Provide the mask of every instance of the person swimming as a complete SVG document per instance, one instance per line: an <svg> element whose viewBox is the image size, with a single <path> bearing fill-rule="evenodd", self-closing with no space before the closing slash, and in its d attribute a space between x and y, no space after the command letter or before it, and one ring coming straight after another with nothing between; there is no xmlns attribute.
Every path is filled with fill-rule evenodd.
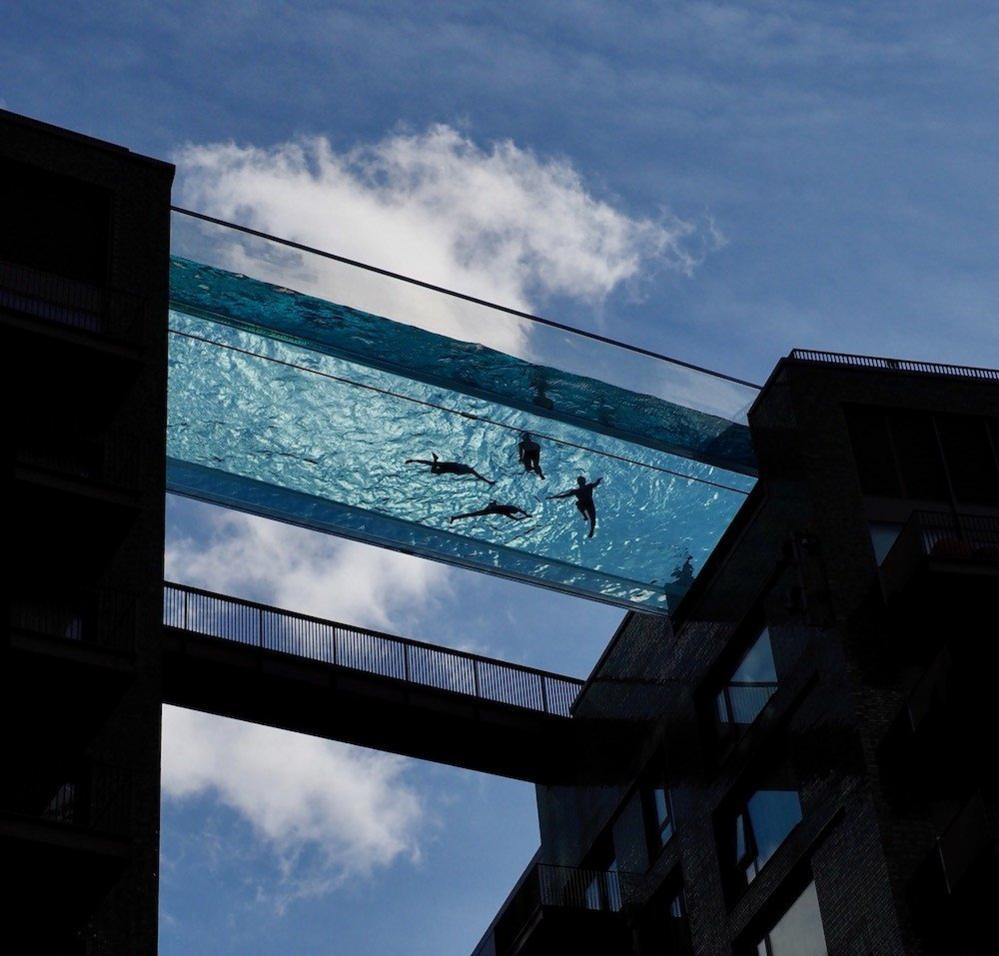
<svg viewBox="0 0 999 956"><path fill-rule="evenodd" d="M472 517L491 515L500 515L512 520L519 521L533 516L521 508L510 504L501 504L495 500L491 500L485 508L472 512L454 515L449 518L449 522Z"/></svg>
<svg viewBox="0 0 999 956"><path fill-rule="evenodd" d="M545 479L540 463L541 446L533 438L530 433L525 431L522 435L518 448L519 456L519 461L523 464L525 472L535 472L541 479Z"/></svg>
<svg viewBox="0 0 999 956"><path fill-rule="evenodd" d="M592 482L586 482L585 476L578 476L577 481L577 487L561 493L548 496L548 500L575 497L577 508L583 517L589 522L590 526L588 537L593 538L596 525L596 512L593 494L595 489L602 481L602 477Z"/></svg>
<svg viewBox="0 0 999 956"><path fill-rule="evenodd" d="M417 459L406 459L405 464L416 463L429 465L431 474L438 475L443 474L466 475L472 475L476 478L493 486L495 482L483 477L474 467L458 462L440 461L436 453L432 453L433 460Z"/></svg>

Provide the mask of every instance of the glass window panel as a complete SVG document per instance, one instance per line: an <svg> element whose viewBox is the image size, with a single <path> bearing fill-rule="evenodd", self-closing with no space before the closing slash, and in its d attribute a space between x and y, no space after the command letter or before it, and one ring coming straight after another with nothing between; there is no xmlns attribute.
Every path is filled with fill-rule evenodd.
<svg viewBox="0 0 999 956"><path fill-rule="evenodd" d="M755 793L748 801L747 808L751 823L756 846L756 861L758 869L763 867L791 831L801 820L801 807L798 793L794 790L762 790Z"/></svg>
<svg viewBox="0 0 999 956"><path fill-rule="evenodd" d="M752 646L739 663L726 686L716 698L716 708L719 722L724 725L731 723L747 725L754 721L776 689L777 678L768 629L764 628Z"/></svg>
<svg viewBox="0 0 999 956"><path fill-rule="evenodd" d="M814 881L802 893L769 934L770 956L827 956L827 950Z"/></svg>
<svg viewBox="0 0 999 956"><path fill-rule="evenodd" d="M768 629L764 628L755 642L741 661L732 676L732 682L776 682L777 678Z"/></svg>
<svg viewBox="0 0 999 956"><path fill-rule="evenodd" d="M881 564L897 538L902 526L896 523L876 522L869 523L869 529L877 563Z"/></svg>

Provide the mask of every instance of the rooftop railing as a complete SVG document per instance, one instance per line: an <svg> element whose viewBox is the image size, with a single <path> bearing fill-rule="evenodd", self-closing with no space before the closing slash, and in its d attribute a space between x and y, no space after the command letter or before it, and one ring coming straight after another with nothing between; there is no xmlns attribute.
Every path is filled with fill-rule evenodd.
<svg viewBox="0 0 999 956"><path fill-rule="evenodd" d="M130 343L141 330L147 302L141 297L115 289L110 289L67 278L18 264L0 261L0 309Z"/></svg>
<svg viewBox="0 0 999 956"><path fill-rule="evenodd" d="M864 368L870 368L978 379L992 381L999 381L999 370L980 367L954 365L893 358L801 349L793 349L789 358L800 361Z"/></svg>
<svg viewBox="0 0 999 956"><path fill-rule="evenodd" d="M571 706L583 682L576 679L358 627L313 617L182 585L167 583L164 590L164 625L197 634L304 657L324 663L567 718Z"/></svg>

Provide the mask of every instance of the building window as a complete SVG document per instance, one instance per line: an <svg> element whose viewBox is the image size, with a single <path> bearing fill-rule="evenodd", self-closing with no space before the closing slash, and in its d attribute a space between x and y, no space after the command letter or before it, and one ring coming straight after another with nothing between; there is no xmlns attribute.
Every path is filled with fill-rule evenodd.
<svg viewBox="0 0 999 956"><path fill-rule="evenodd" d="M715 714L720 736L724 738L737 734L753 723L777 688L777 677L768 629L764 627L715 697Z"/></svg>
<svg viewBox="0 0 999 956"><path fill-rule="evenodd" d="M652 780L643 787L643 799L650 856L654 858L662 848L667 845L674 833L674 819L671 794L669 788L660 780Z"/></svg>
<svg viewBox="0 0 999 956"><path fill-rule="evenodd" d="M775 925L760 940L755 951L758 956L827 956L827 950L814 881L810 883Z"/></svg>
<svg viewBox="0 0 999 956"><path fill-rule="evenodd" d="M981 417L958 415L934 415L924 412L854 406L846 409L847 423L862 489L868 495L960 504L999 506L999 422Z"/></svg>
<svg viewBox="0 0 999 956"><path fill-rule="evenodd" d="M668 956L681 956L691 951L691 943L684 897L682 886L676 878L672 878L659 889L644 908L638 924L642 952L670 954Z"/></svg>
<svg viewBox="0 0 999 956"><path fill-rule="evenodd" d="M588 868L585 872L584 904L586 909L616 912L620 910L623 902L619 877L619 866L611 837L607 835L599 840L590 855Z"/></svg>
<svg viewBox="0 0 999 956"><path fill-rule="evenodd" d="M733 893L741 892L752 882L802 818L802 813L799 795L787 772L783 770L774 770L767 774L756 787L724 811L720 822L725 867Z"/></svg>

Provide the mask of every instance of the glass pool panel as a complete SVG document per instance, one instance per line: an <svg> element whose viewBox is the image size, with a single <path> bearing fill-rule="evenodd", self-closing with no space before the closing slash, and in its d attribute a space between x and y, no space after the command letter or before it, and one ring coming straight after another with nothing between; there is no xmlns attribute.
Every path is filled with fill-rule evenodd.
<svg viewBox="0 0 999 956"><path fill-rule="evenodd" d="M355 539L644 610L662 613L683 593L753 485L751 451L745 425L463 341L180 258L172 259L167 487L173 491ZM572 492L581 476L590 483L596 516L594 535ZM519 447L526 431L538 448L539 472L526 469ZM432 466L433 456L462 467ZM458 517L491 508L495 513Z"/></svg>

